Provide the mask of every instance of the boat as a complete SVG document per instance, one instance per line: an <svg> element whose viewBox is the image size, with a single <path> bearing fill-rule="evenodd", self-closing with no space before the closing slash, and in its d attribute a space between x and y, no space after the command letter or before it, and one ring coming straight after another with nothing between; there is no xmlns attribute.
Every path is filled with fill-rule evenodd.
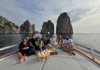
<svg viewBox="0 0 100 70"><path fill-rule="evenodd" d="M52 55L45 61L39 61L38 56L34 55L28 57L28 59L24 62L20 64L18 64L19 59L17 53L17 51L14 51L1 56L0 57L0 70L100 70L100 66L99 61L95 61L91 59L93 58L88 56L90 55L85 55L87 54L83 52L77 48L74 48L77 50L75 51L76 55L75 56L71 56L67 53L62 50L63 49L57 49L58 53L57 55ZM8 49L9 48L6 48L2 50Z"/></svg>

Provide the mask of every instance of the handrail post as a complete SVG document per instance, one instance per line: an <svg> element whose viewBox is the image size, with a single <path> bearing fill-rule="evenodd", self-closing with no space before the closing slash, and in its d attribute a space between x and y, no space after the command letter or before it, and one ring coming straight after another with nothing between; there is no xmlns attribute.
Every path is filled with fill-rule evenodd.
<svg viewBox="0 0 100 70"><path fill-rule="evenodd" d="M89 50L93 58L93 61L95 59L92 52L91 53L91 48L89 48Z"/></svg>

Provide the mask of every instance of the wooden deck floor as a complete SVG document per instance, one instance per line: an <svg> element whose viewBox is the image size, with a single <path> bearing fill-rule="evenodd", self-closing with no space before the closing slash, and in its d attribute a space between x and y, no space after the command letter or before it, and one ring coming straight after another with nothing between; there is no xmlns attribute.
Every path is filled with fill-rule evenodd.
<svg viewBox="0 0 100 70"><path fill-rule="evenodd" d="M18 64L18 55L16 54L14 54L10 56L0 60L0 70L100 70L100 68L94 64L86 58L77 52L76 51L76 56L70 56L65 52L64 52L61 50L59 50L58 53L58 55L54 55L50 56L48 60L46 61L42 61L40 62L37 56L34 55L29 57L28 58L24 63L20 64Z"/></svg>

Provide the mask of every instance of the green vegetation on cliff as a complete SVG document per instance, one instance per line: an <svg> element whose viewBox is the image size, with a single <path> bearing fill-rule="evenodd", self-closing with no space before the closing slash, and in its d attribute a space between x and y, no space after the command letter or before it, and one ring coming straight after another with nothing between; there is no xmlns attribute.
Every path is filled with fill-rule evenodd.
<svg viewBox="0 0 100 70"><path fill-rule="evenodd" d="M1 16L0 17L0 33L18 33L19 32L19 28L16 24L15 26L15 23L11 22L5 18Z"/></svg>

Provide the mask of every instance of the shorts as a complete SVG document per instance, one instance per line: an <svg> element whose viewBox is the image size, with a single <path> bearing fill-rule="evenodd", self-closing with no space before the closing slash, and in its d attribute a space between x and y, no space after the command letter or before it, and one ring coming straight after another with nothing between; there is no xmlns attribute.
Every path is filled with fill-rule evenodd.
<svg viewBox="0 0 100 70"><path fill-rule="evenodd" d="M28 49L26 50L19 50L19 51L23 56L27 56L28 54Z"/></svg>
<svg viewBox="0 0 100 70"><path fill-rule="evenodd" d="M35 50L40 50L39 46L35 46ZM43 45L42 50L46 50L46 47L44 46Z"/></svg>
<svg viewBox="0 0 100 70"><path fill-rule="evenodd" d="M32 48L30 48L26 50L19 50L19 51L23 56L27 56L34 55L35 54L35 50Z"/></svg>

